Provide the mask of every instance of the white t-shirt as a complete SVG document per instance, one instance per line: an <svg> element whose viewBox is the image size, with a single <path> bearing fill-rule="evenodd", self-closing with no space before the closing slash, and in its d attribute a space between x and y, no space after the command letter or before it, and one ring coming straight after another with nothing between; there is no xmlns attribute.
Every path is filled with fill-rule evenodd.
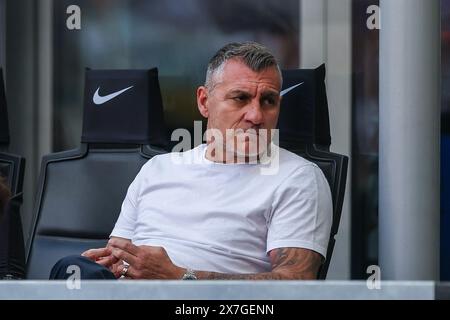
<svg viewBox="0 0 450 320"><path fill-rule="evenodd" d="M284 149L279 148L279 169L275 175L263 175L260 171L262 164L226 164L213 162L205 158L206 143L193 149L176 155L183 159L191 159L184 164L174 163L171 153L155 156L144 165L129 188L119 217L111 236L131 239L134 245L163 246L175 265L196 270L226 273L250 273L269 272L271 268L268 252L275 248L292 247L311 249L325 256L332 222L332 203L330 189L322 172L318 166Z"/></svg>

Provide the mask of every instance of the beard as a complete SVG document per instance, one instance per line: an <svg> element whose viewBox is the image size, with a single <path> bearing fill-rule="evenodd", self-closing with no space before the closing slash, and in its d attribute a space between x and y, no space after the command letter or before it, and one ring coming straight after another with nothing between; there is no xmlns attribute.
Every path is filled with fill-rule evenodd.
<svg viewBox="0 0 450 320"><path fill-rule="evenodd" d="M207 129L207 140L210 147L209 149L212 157L221 162L248 163L256 163L263 159L267 158L272 140L272 134L277 130L271 129L261 129L257 130L253 129L249 129L245 131L242 129L227 129L224 136L219 129Z"/></svg>
<svg viewBox="0 0 450 320"><path fill-rule="evenodd" d="M237 158L237 162L250 162L256 161L267 151L270 142L270 138L266 129L262 129L258 130L250 129L246 131L241 130L237 129L229 133L227 132L227 138L225 142L225 146L227 153L233 154Z"/></svg>

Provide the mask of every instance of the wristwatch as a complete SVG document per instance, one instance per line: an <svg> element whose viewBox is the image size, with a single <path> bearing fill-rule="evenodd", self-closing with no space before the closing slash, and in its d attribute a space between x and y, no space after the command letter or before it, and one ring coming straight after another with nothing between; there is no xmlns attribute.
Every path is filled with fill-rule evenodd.
<svg viewBox="0 0 450 320"><path fill-rule="evenodd" d="M194 270L192 269L187 268L185 273L182 278L182 280L197 280L197 277Z"/></svg>

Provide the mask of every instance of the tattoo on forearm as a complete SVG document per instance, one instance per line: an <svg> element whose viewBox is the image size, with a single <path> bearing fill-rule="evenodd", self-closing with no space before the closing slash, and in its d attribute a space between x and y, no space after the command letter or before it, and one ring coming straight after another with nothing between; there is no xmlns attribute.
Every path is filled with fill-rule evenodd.
<svg viewBox="0 0 450 320"><path fill-rule="evenodd" d="M212 280L288 280L315 279L321 263L321 258L319 254L311 250L296 248L281 248L275 249L270 253L272 264L272 271L270 272L253 274L227 274L212 272L200 271L196 272L199 279Z"/></svg>
<svg viewBox="0 0 450 320"><path fill-rule="evenodd" d="M271 272L264 273L250 274L227 274L212 272L208 272L202 271L197 273L198 279L211 280L281 280L284 278L279 274L275 274Z"/></svg>
<svg viewBox="0 0 450 320"><path fill-rule="evenodd" d="M311 250L296 248L279 248L271 252L272 266L272 271L284 272L291 275L291 277L298 279L315 279L321 264L321 256L317 253Z"/></svg>

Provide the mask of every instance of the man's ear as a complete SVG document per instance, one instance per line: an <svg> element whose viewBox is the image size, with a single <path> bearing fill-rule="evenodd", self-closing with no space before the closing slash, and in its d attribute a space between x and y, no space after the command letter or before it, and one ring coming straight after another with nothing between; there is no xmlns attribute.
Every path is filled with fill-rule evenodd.
<svg viewBox="0 0 450 320"><path fill-rule="evenodd" d="M200 86L197 90L197 103L199 111L203 117L208 118L209 114L209 111L207 105L208 93L208 89L204 86Z"/></svg>

